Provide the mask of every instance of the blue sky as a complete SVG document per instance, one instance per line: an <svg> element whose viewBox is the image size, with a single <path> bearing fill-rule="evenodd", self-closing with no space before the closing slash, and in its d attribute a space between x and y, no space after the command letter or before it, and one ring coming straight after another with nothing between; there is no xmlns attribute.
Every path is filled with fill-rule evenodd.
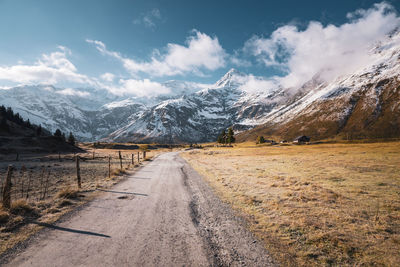
<svg viewBox="0 0 400 267"><path fill-rule="evenodd" d="M115 92L137 94L140 90L163 91L159 83L172 79L185 80L200 83L212 83L233 67L253 76L253 80L264 80L258 86L276 86L277 80L274 76L285 77L293 74L288 86L294 86L301 82L294 73L299 67L295 61L307 56L307 50L301 55L292 54L299 49L294 44L308 38L317 43L325 41L316 35L326 35L330 24L339 30L334 34L340 48L354 30L358 32L366 25L360 23L362 19L378 27L358 37L360 44L379 40L389 31L398 26L397 10L400 10L400 1L389 1L373 6L380 2L364 0L342 1L223 1L141 1L71 0L67 1L47 0L0 0L0 86L11 86L19 84L52 83L61 87L82 87L89 86L106 87ZM345 29L344 24L356 25L349 31ZM298 36L289 42L286 38L294 35ZM356 59L362 63L362 55L356 55ZM336 58L334 54L324 60Z"/></svg>

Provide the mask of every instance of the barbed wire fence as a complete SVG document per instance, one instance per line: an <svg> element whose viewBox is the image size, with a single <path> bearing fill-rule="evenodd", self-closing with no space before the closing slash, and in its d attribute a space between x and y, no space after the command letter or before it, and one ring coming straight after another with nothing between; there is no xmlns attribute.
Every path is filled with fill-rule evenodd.
<svg viewBox="0 0 400 267"><path fill-rule="evenodd" d="M109 154L98 153L94 150L88 153L45 156L38 158L23 158L21 154L10 165L0 169L0 194L3 207L9 208L11 202L22 199L31 202L36 202L51 199L62 189L68 187L74 187L84 191L87 190L95 190L100 187L106 182L122 174L127 170L140 166L141 162L150 158L153 153L144 151L126 152L117 151Z"/></svg>

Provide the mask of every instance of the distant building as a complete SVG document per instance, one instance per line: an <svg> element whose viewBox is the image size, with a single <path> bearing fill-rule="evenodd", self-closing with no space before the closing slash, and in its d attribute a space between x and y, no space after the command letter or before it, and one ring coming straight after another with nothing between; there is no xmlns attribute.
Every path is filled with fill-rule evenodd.
<svg viewBox="0 0 400 267"><path fill-rule="evenodd" d="M310 137L308 137L304 135L303 136L299 136L294 139L293 142L294 143L305 143L310 142Z"/></svg>

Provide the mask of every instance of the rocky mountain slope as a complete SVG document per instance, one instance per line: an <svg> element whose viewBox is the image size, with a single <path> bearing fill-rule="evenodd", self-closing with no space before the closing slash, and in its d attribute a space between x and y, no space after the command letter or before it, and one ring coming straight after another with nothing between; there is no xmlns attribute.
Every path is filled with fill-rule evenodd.
<svg viewBox="0 0 400 267"><path fill-rule="evenodd" d="M379 44L370 51L370 64L361 68L356 72L340 77L329 83L324 82L312 87L297 100L266 115L266 123L238 136L239 141L252 140L259 135L275 136L285 139L290 139L301 134L309 135L315 140L336 137L344 139L373 138L389 138L400 137L400 34L395 34L385 42Z"/></svg>
<svg viewBox="0 0 400 267"><path fill-rule="evenodd" d="M24 117L51 130L58 128L67 133L71 131L82 140L92 140L174 143L181 142L197 142L214 141L222 129L233 126L236 132L241 132L238 136L238 141L253 140L259 135L273 136L284 139L291 139L298 135L310 135L314 140L338 136L342 138L363 138L400 137L400 92L400 34L396 33L369 51L370 63L357 71L325 82L318 74L299 88L274 88L266 92L252 93L243 89L247 75L232 69L214 84L205 89L201 89L192 82L168 81L164 85L172 89L170 94L149 99L141 98L126 98L113 95L104 90L84 89L84 94L78 95L69 93L51 86L26 86L0 91L0 103L12 107Z"/></svg>

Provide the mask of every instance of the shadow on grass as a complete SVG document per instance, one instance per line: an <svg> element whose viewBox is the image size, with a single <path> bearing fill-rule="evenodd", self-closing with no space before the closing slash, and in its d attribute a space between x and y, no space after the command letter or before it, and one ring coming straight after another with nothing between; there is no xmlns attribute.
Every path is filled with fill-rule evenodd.
<svg viewBox="0 0 400 267"><path fill-rule="evenodd" d="M103 234L87 231L80 230L68 228L58 226L51 224L40 222L35 221L31 221L30 223L49 228L57 230L69 232L81 234L96 236L101 237L107 238L111 238L111 236Z"/></svg>

